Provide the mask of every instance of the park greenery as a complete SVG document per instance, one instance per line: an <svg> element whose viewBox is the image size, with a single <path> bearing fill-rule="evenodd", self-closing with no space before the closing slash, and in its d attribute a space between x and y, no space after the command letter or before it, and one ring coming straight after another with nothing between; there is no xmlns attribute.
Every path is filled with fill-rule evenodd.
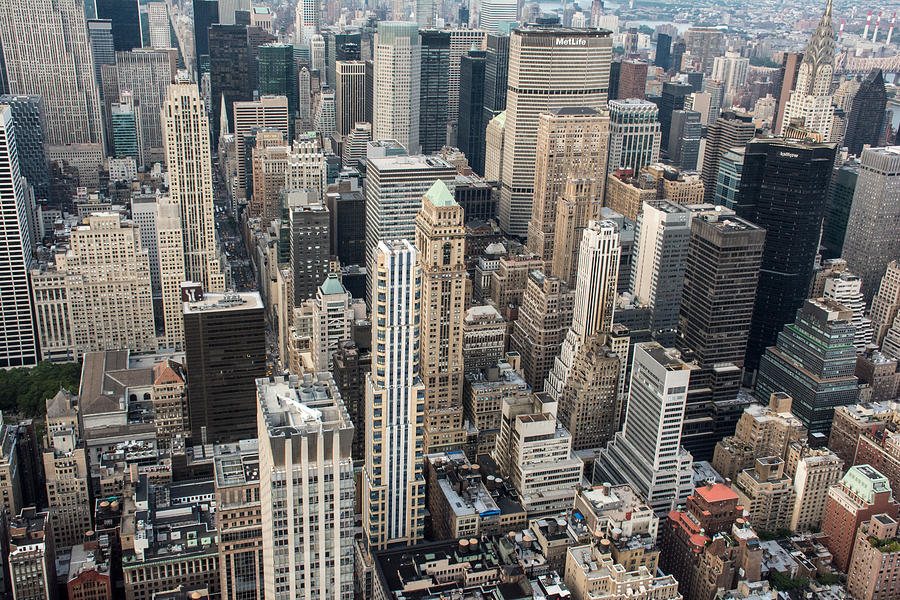
<svg viewBox="0 0 900 600"><path fill-rule="evenodd" d="M16 368L0 371L0 411L12 413L24 418L42 418L45 414L45 404L47 399L52 397L63 388L77 395L80 381L81 367L80 363L52 363L48 361L43 361L32 368Z"/></svg>

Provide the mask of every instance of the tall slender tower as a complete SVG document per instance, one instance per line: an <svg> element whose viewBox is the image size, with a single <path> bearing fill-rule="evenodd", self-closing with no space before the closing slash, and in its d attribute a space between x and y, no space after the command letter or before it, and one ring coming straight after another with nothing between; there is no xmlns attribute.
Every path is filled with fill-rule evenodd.
<svg viewBox="0 0 900 600"><path fill-rule="evenodd" d="M374 250L373 289L373 353L372 370L366 379L366 453L362 492L365 546L370 550L379 550L396 543L411 545L421 540L424 534L425 482L423 474L423 423L425 408L425 388L419 375L421 292L421 272L416 249L408 240L380 241Z"/></svg>
<svg viewBox="0 0 900 600"><path fill-rule="evenodd" d="M321 0L300 0L297 2L296 13L295 33L297 43L307 46L312 36L318 33L320 25L321 5Z"/></svg>
<svg viewBox="0 0 900 600"><path fill-rule="evenodd" d="M189 280L201 283L206 292L224 291L225 281L217 257L214 224L214 203L210 149L209 120L197 85L191 82L186 72L180 72L170 87L163 111L166 154L170 177L170 199L180 206L184 247L185 277Z"/></svg>
<svg viewBox="0 0 900 600"><path fill-rule="evenodd" d="M464 257L465 241L464 212L445 183L439 178L423 197L422 206L416 219L416 241L422 273L422 307L421 370L425 388L425 452L430 453L459 448L464 444L466 435L462 417L463 351L463 315L465 308L465 293L466 271Z"/></svg>
<svg viewBox="0 0 900 600"><path fill-rule="evenodd" d="M536 146L539 113L570 106L604 109L607 103L612 42L609 31L572 28L529 26L515 29L510 39L508 85L499 217L501 228L511 235L527 236L534 195Z"/></svg>
<svg viewBox="0 0 900 600"><path fill-rule="evenodd" d="M39 361L35 327L32 317L32 297L29 290L28 273L31 266L33 249L27 219L27 200L24 187L24 180L20 175L17 148L12 119L12 111L8 105L0 105L0 234L0 285L3 291L0 297L0 368L33 365Z"/></svg>
<svg viewBox="0 0 900 600"><path fill-rule="evenodd" d="M528 228L528 248L549 264L553 259L556 229L557 203L565 191L569 179L597 179L600 191L605 188L606 168L609 134L609 113L586 107L564 107L541 114L538 123L534 186L534 200ZM573 278L554 271L553 275L574 286ZM578 232L574 247L579 247L581 230L587 225L586 219Z"/></svg>
<svg viewBox="0 0 900 600"><path fill-rule="evenodd" d="M781 125L782 129L795 120L799 120L804 127L822 134L825 141L830 141L832 133L831 129L834 110L830 91L835 64L835 36L832 21L832 0L827 0L825 11L809 42L798 71L796 84L786 105Z"/></svg>
<svg viewBox="0 0 900 600"><path fill-rule="evenodd" d="M412 22L394 22L379 22L374 45L374 80L373 84L374 106L374 139L393 139L399 141L411 155L419 151L420 58L421 52L417 23Z"/></svg>
<svg viewBox="0 0 900 600"><path fill-rule="evenodd" d="M77 144L94 144L101 153L103 139L101 107L85 17L84 0L0 0L0 40L10 93L39 95L43 97L47 118L48 146L62 146Z"/></svg>

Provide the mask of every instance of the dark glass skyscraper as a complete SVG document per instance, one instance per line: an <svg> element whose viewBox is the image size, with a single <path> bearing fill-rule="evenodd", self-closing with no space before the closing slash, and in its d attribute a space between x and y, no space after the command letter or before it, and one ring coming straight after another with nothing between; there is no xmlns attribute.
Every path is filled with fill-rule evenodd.
<svg viewBox="0 0 900 600"><path fill-rule="evenodd" d="M834 171L829 193L828 208L824 222L822 241L822 255L824 259L837 258L841 256L849 218L859 172L859 162L849 162Z"/></svg>
<svg viewBox="0 0 900 600"><path fill-rule="evenodd" d="M666 70L669 69L671 61L671 46L672 40L671 35L660 33L657 36L656 51L653 64Z"/></svg>
<svg viewBox="0 0 900 600"><path fill-rule="evenodd" d="M287 97L289 112L292 121L297 108L298 91L297 86L297 71L294 67L293 46L288 44L271 43L261 46L258 50L257 62L258 66L258 87L259 95L283 95Z"/></svg>
<svg viewBox="0 0 900 600"><path fill-rule="evenodd" d="M486 38L485 69L484 98L484 113L483 122L486 128L487 123L506 108L509 53L509 35L488 34Z"/></svg>
<svg viewBox="0 0 900 600"><path fill-rule="evenodd" d="M795 312L806 299L827 202L827 195L835 154L835 144L806 143L779 139L749 141L746 148L736 211L737 215L767 230L767 232L745 363L749 370L755 370L765 349L773 344L784 325L792 321Z"/></svg>
<svg viewBox="0 0 900 600"><path fill-rule="evenodd" d="M673 111L684 109L684 97L693 92L692 85L669 82L664 82L662 90L661 99L659 107L659 117L661 133L661 148L667 148L672 121L672 115Z"/></svg>
<svg viewBox="0 0 900 600"><path fill-rule="evenodd" d="M213 25L219 23L218 0L193 0L195 54L198 61L198 65L205 62L208 66L209 44L209 28ZM203 59L200 57L208 57Z"/></svg>
<svg viewBox="0 0 900 600"><path fill-rule="evenodd" d="M438 152L446 143L449 97L450 35L448 31L434 30L423 30L419 32L421 48L420 102L419 123L419 141L422 154L430 154Z"/></svg>
<svg viewBox="0 0 900 600"><path fill-rule="evenodd" d="M209 31L210 69L211 99L213 143L214 147L218 141L223 96L230 130L233 131L233 102L252 100L252 92L249 75L249 48L247 38L247 28L240 25L228 25L214 24Z"/></svg>
<svg viewBox="0 0 900 600"><path fill-rule="evenodd" d="M96 0L96 15L98 19L109 19L112 23L112 32L116 51L129 51L136 47L141 47L141 31L138 0Z"/></svg>
<svg viewBox="0 0 900 600"><path fill-rule="evenodd" d="M483 120L484 110L485 51L479 50L470 50L468 54L461 57L460 68L460 87L458 137L458 146L465 154L468 159L470 167L478 174L483 175L484 171L486 124Z"/></svg>
<svg viewBox="0 0 900 600"><path fill-rule="evenodd" d="M850 154L860 155L864 145L878 146L880 138L884 131L884 119L886 104L886 93L883 72L879 69L875 69L864 79L853 98L848 119L844 143Z"/></svg>
<svg viewBox="0 0 900 600"><path fill-rule="evenodd" d="M19 168L21 174L35 189L36 198L47 198L50 190L50 176L44 148L45 120L43 100L41 96L33 95L5 95L0 97L0 105L10 105L13 126L15 134Z"/></svg>

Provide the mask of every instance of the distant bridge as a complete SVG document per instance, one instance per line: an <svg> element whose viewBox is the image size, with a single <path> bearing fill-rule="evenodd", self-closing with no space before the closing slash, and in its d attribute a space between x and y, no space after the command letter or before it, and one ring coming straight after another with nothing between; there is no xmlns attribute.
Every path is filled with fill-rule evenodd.
<svg viewBox="0 0 900 600"><path fill-rule="evenodd" d="M850 56L845 52L840 52L835 59L835 71L841 73L863 74L868 73L876 69L880 69L885 73L900 73L900 55L881 57L860 57Z"/></svg>

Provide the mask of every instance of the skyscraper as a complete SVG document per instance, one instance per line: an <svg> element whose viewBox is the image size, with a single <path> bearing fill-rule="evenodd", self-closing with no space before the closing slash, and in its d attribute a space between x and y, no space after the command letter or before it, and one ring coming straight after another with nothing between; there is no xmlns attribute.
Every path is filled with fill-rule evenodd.
<svg viewBox="0 0 900 600"><path fill-rule="evenodd" d="M721 29L713 27L690 27L684 34L685 51L689 53L694 61L700 61L700 70L705 74L710 74L716 57L724 55L726 49L725 32ZM682 65L676 64L674 68L679 71Z"/></svg>
<svg viewBox="0 0 900 600"><path fill-rule="evenodd" d="M294 296L294 306L300 306L305 300L315 297L316 291L323 282L327 274L330 244L329 228L330 218L327 208L321 203L306 204L288 206L290 233L290 263L293 276Z"/></svg>
<svg viewBox="0 0 900 600"><path fill-rule="evenodd" d="M630 59L621 61L617 98L622 99L633 98L644 99L647 78L648 62L634 59Z"/></svg>
<svg viewBox="0 0 900 600"><path fill-rule="evenodd" d="M421 51L419 118L419 142L422 154L436 154L446 144L447 126L449 119L449 81L450 59L450 35L448 31L431 29L419 31Z"/></svg>
<svg viewBox="0 0 900 600"><path fill-rule="evenodd" d="M684 278L684 286L678 324L679 333L684 342L694 353L702 366L711 366L718 363L732 362L738 365L743 363L749 331L766 232L758 226L735 216L733 210L718 209L696 212L691 219L691 234Z"/></svg>
<svg viewBox="0 0 900 600"><path fill-rule="evenodd" d="M421 47L417 24L409 22L379 22L374 45L374 61L373 104L374 108L373 139L396 139L412 154L419 152L420 72Z"/></svg>
<svg viewBox="0 0 900 600"><path fill-rule="evenodd" d="M900 145L884 148L870 148L863 151L855 190L842 251L843 258L847 261L847 267L862 279L862 289L867 305L877 291L880 280L889 262L900 256L900 237L897 233L897 224L900 220L900 191L897 186L900 181Z"/></svg>
<svg viewBox="0 0 900 600"><path fill-rule="evenodd" d="M786 104L781 124L782 130L793 122L798 120L802 127L821 134L826 142L831 140L834 111L831 93L832 77L834 72L835 36L832 21L832 0L827 0L825 11L808 44L797 74L796 84Z"/></svg>
<svg viewBox="0 0 900 600"><path fill-rule="evenodd" d="M754 370L765 348L773 344L781 328L792 320L795 311L805 300L816 254L835 151L834 144L805 143L776 139L750 141L746 148L739 192L739 204L734 208L738 216L766 229L766 237L745 365L750 370Z"/></svg>
<svg viewBox="0 0 900 600"><path fill-rule="evenodd" d="M105 101L101 75L103 65L115 65L115 53L114 40L112 32L112 23L108 20L89 20L87 23L89 37L95 72L95 80L100 88L101 97Z"/></svg>
<svg viewBox="0 0 900 600"><path fill-rule="evenodd" d="M109 19L112 23L112 31L116 51L128 51L141 46L141 36L138 0L95 0L96 10L96 18L101 19Z"/></svg>
<svg viewBox="0 0 900 600"><path fill-rule="evenodd" d="M247 147L247 139L255 130L264 129L273 129L281 132L285 140L289 139L289 122L291 118L289 112L288 99L284 96L261 96L258 100L250 101L236 101L233 105L233 131L235 138L235 152L237 160L237 196L242 198L250 186L250 153Z"/></svg>
<svg viewBox="0 0 900 600"><path fill-rule="evenodd" d="M233 105L235 101L252 101L252 94L249 68L250 56L246 27L242 25L215 24L209 28L210 82L210 99L212 112L213 144L218 144L219 125L222 120L221 110L224 103L230 131L233 131Z"/></svg>
<svg viewBox="0 0 900 600"><path fill-rule="evenodd" d="M135 115L140 122L139 127L140 136L139 143L140 152L139 165L148 166L165 160L161 111L166 98L169 86L176 72L175 65L176 54L171 50L143 49L139 48L133 51L116 53L116 70L120 96L126 92L130 92L134 100Z"/></svg>
<svg viewBox="0 0 900 600"><path fill-rule="evenodd" d="M219 265L214 226L214 203L210 149L209 121L197 84L191 83L186 73L179 73L169 90L163 109L166 157L169 170L171 200L180 207L184 246L184 275L187 280L201 283L204 291L221 291L225 288L224 276Z"/></svg>
<svg viewBox="0 0 900 600"><path fill-rule="evenodd" d="M853 98L847 123L844 144L850 153L859 156L862 152L865 145L876 147L884 131L884 118L886 103L886 95L884 77L881 69L875 69L869 73L862 82Z"/></svg>
<svg viewBox="0 0 900 600"><path fill-rule="evenodd" d="M484 0L480 3L479 22L479 27L489 33L501 33L505 31L504 24L509 23L516 23L518 19L518 4L516 0Z"/></svg>
<svg viewBox="0 0 900 600"><path fill-rule="evenodd" d="M754 137L756 129L750 114L727 111L720 114L718 118L708 127L701 175L704 186L706 203L714 203L718 174L721 158L725 153L733 148L742 147Z"/></svg>
<svg viewBox="0 0 900 600"><path fill-rule="evenodd" d="M249 12L251 5L250 0L218 0L219 6L219 10L220 24L228 25L240 24L249 25L249 23L238 21L237 11Z"/></svg>
<svg viewBox="0 0 900 600"><path fill-rule="evenodd" d="M480 29L471 29L464 27L462 28L454 28L449 30L450 40L448 89L448 122L457 123L459 116L460 84L460 68L461 60L471 49L482 50L485 42L486 32Z"/></svg>
<svg viewBox="0 0 900 600"><path fill-rule="evenodd" d="M293 122L297 109L298 86L297 73L293 56L294 47L288 44L270 43L258 47L257 66L258 90L260 96L285 96L288 101L288 113L290 129L293 130ZM292 139L289 135L286 139Z"/></svg>
<svg viewBox="0 0 900 600"><path fill-rule="evenodd" d="M219 24L219 7L218 0L194 0L192 4L194 16L193 20L194 30L195 56L198 62L197 68L197 72L203 72L203 63L206 62L206 68L208 71L209 51L209 28L214 24Z"/></svg>
<svg viewBox="0 0 900 600"><path fill-rule="evenodd" d="M682 170L689 171L694 171L697 167L702 129L700 113L692 110L678 110L673 112L669 139L668 152L670 161Z"/></svg>
<svg viewBox="0 0 900 600"><path fill-rule="evenodd" d="M486 37L484 97L484 120L485 126L496 116L506 109L507 88L509 60L509 48L510 36L505 34L495 34L489 33Z"/></svg>
<svg viewBox="0 0 900 600"><path fill-rule="evenodd" d="M258 293L203 294L202 299L185 302L183 306L185 350L185 368L186 372L192 444L213 444L234 442L253 437L257 430L255 420L256 379L264 375L266 364L266 347L263 303Z"/></svg>
<svg viewBox="0 0 900 600"><path fill-rule="evenodd" d="M167 197L163 197L158 200L156 223L157 246L164 332L160 339L162 348L183 349L184 340L181 287L185 279L185 248L181 223L181 206Z"/></svg>
<svg viewBox="0 0 900 600"><path fill-rule="evenodd" d="M852 323L852 311L842 305L826 299L807 300L797 312L796 320L780 331L776 345L767 349L760 362L755 391L756 397L761 400L777 392L785 392L793 398L791 410L811 433L829 434L835 407L855 403L858 397L857 378L854 374L856 359L856 350L853 344L855 328Z"/></svg>
<svg viewBox="0 0 900 600"><path fill-rule="evenodd" d="M262 549L265 597L280 600L287 600L307 595L338 600L352 600L354 593L353 565L354 489L353 463L350 451L355 429L331 373L323 372L315 375L280 377L257 380L257 415L259 447L260 503L262 518ZM278 527L285 520L292 526Z"/></svg>
<svg viewBox="0 0 900 600"><path fill-rule="evenodd" d="M672 115L674 111L683 110L684 106L685 97L693 91L693 88L688 84L673 82L664 82L659 107L659 117L661 137L661 146L667 149L672 123Z"/></svg>
<svg viewBox="0 0 900 600"><path fill-rule="evenodd" d="M296 8L295 33L297 44L303 46L308 44L312 37L319 32L321 13L321 0L298 0Z"/></svg>
<svg viewBox="0 0 900 600"><path fill-rule="evenodd" d="M873 337L872 342L876 345L881 346L886 334L893 324L900 309L900 264L895 260L889 263L881 280L878 292L873 299L871 306L870 314L873 324Z"/></svg>
<svg viewBox="0 0 900 600"><path fill-rule="evenodd" d="M668 71L671 65L671 50L672 38L670 35L662 33L658 33L654 58L654 65Z"/></svg>
<svg viewBox="0 0 900 600"><path fill-rule="evenodd" d="M366 452L363 476L363 535L366 547L373 550L382 549L393 543L413 544L422 539L424 532L425 482L423 474L423 427L425 404L425 389L419 373L421 294L421 272L415 247L407 240L379 242L374 252L374 265L370 277L377 294L373 295L373 369L366 379L366 408L365 412Z"/></svg>
<svg viewBox="0 0 900 600"><path fill-rule="evenodd" d="M10 93L38 95L43 97L47 119L47 142L49 146L66 146L76 144L91 144L97 149L97 158L102 156L103 135L100 100L85 17L83 0L68 0L62 3L51 0L1 0L0 5L0 42Z"/></svg>
<svg viewBox="0 0 900 600"><path fill-rule="evenodd" d="M570 181L595 181L597 195L582 196L577 223L573 223L573 234L567 247L568 254L576 255L581 242L581 232L592 218L597 218L599 208L596 201L605 187L606 161L608 152L609 112L586 107L573 107L553 109L539 116L535 157L534 199L528 229L528 248L549 264L554 260L554 250L561 246L556 238L558 205ZM565 260L561 255L560 272L551 271L552 275L557 277L574 287L575 260Z"/></svg>
<svg viewBox="0 0 900 600"><path fill-rule="evenodd" d="M487 124L484 120L484 106L486 51L473 49L460 59L459 111L457 138L457 145L466 156L470 166L477 174L484 174L485 133Z"/></svg>
<svg viewBox="0 0 900 600"><path fill-rule="evenodd" d="M682 297L685 267L690 242L691 214L689 209L666 200L644 202L636 222L634 238L634 257L632 265L631 290L635 297L650 307L651 312L650 327L655 336L663 335L668 339L674 339Z"/></svg>
<svg viewBox="0 0 900 600"><path fill-rule="evenodd" d="M31 366L38 362L38 343L32 315L32 298L29 288L28 272L32 265L33 247L27 219L27 200L20 172L15 131L11 107L0 104L0 227L3 234L0 238L0 283L4 291L0 296L0 367Z"/></svg>
<svg viewBox="0 0 900 600"><path fill-rule="evenodd" d="M661 142L660 124L658 119L659 109L654 103L645 100L628 99L609 101L610 123L609 156L607 166L608 173L621 169L631 169L636 175L643 167L659 161Z"/></svg>
<svg viewBox="0 0 900 600"><path fill-rule="evenodd" d="M149 29L150 47L155 48L172 48L172 43L170 32L170 28L168 10L166 3L159 1L152 1L147 3L147 9Z"/></svg>
<svg viewBox="0 0 900 600"><path fill-rule="evenodd" d="M40 96L30 95L2 95L0 99L0 106L5 105L10 108L13 123L16 128L16 147L20 173L35 189L36 197L45 198L49 192L50 176L43 143L46 126L46 117L44 113L44 101Z"/></svg>
<svg viewBox="0 0 900 600"><path fill-rule="evenodd" d="M336 62L335 75L336 119L337 133L345 137L350 135L357 123L366 123L366 67L364 61L354 60Z"/></svg>
<svg viewBox="0 0 900 600"><path fill-rule="evenodd" d="M466 270L464 257L466 233L463 210L455 200L453 194L444 182L438 179L424 195L421 208L416 219L416 242L421 273L422 326L420 360L421 377L425 387L425 454L458 449L464 445L466 434L462 417L463 363L463 319L465 307Z"/></svg>
<svg viewBox="0 0 900 600"><path fill-rule="evenodd" d="M510 38L510 58L499 215L500 226L507 234L526 236L532 211L538 115L548 110L570 106L581 106L598 110L606 108L612 40L608 31L570 28L530 26L515 29Z"/></svg>
<svg viewBox="0 0 900 600"><path fill-rule="evenodd" d="M677 351L654 342L648 342L635 345L626 415L623 430L618 432L596 460L593 478L595 482L629 483L639 491L658 515L667 513L687 498L692 488L692 455L681 447L682 423L691 371L691 367L682 361Z"/></svg>

